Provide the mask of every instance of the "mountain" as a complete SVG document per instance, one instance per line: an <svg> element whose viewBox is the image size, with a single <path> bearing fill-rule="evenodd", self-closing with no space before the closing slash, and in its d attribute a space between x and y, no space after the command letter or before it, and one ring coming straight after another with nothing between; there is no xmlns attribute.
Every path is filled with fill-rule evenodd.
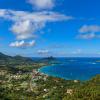
<svg viewBox="0 0 100 100"><path fill-rule="evenodd" d="M33 60L31 58L19 56L19 55L12 57L14 56L9 56L2 53L0 53L0 65L11 64L26 64L33 63Z"/></svg>
<svg viewBox="0 0 100 100"><path fill-rule="evenodd" d="M0 52L0 60L3 60L12 59L12 57L4 54Z"/></svg>
<svg viewBox="0 0 100 100"><path fill-rule="evenodd" d="M56 64L60 63L58 59L52 56L48 57L45 57L38 60L37 62L40 62L48 64Z"/></svg>

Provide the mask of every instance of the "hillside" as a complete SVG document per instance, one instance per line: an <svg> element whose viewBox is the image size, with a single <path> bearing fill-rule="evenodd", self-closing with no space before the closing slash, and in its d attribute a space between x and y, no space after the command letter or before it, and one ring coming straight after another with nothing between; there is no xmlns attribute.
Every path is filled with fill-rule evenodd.
<svg viewBox="0 0 100 100"><path fill-rule="evenodd" d="M23 64L28 63L26 64L31 63L33 63L33 60L30 58L19 56L20 55L14 56L9 56L2 53L0 53L0 65L4 65L13 64Z"/></svg>

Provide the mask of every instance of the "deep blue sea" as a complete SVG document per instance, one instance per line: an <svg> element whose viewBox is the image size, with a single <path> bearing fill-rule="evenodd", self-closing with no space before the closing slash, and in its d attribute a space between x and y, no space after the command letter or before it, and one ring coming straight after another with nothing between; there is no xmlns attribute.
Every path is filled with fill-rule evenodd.
<svg viewBox="0 0 100 100"><path fill-rule="evenodd" d="M38 70L41 72L47 74L47 75L56 77L63 78L67 80L82 80L80 81L88 80L95 76L95 75L100 74L100 58L60 58L56 59L60 62L59 64L55 64L50 66L44 66Z"/></svg>

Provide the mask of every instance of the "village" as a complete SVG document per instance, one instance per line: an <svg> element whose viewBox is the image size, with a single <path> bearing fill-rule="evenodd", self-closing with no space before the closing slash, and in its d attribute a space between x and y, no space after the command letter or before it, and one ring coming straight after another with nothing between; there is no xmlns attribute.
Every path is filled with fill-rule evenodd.
<svg viewBox="0 0 100 100"><path fill-rule="evenodd" d="M23 91L28 94L28 93L32 93L35 95L32 97L39 98L37 99L42 98L47 98L58 90L60 89L60 90L65 88L66 92L64 93L71 95L72 95L74 91L72 91L74 90L70 88L66 88L65 87L65 85L64 87L65 83L61 85L59 85L63 82L65 82L65 80L62 80L58 78L54 78L39 72L37 69L33 69L32 72L27 72L23 73L20 71L19 71L15 74L10 73L5 70L0 70L0 74L1 78L0 77L0 82L3 88L8 89L6 90L11 90L12 92L15 91L20 93L22 91L23 93ZM79 81L78 80L74 80L74 81L70 83L76 84L74 83L79 84ZM66 83L68 84L67 80Z"/></svg>

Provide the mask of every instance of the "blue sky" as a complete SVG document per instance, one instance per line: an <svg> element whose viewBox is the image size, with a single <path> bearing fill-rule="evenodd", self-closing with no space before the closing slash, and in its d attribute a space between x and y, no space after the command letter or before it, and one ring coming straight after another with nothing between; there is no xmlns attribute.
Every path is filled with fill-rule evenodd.
<svg viewBox="0 0 100 100"><path fill-rule="evenodd" d="M0 52L2 52L11 55L16 55L18 54L24 56L38 57L45 56L69 57L100 57L100 5L100 0L19 0L21 1L15 0L0 0L0 29L1 27L0 34Z"/></svg>

